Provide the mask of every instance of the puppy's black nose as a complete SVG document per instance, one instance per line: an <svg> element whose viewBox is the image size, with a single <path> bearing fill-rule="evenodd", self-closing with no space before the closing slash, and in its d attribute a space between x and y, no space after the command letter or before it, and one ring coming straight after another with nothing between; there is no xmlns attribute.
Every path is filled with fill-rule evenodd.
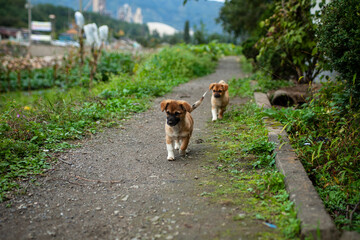
<svg viewBox="0 0 360 240"><path fill-rule="evenodd" d="M215 93L214 96L216 98L220 98L222 96L218 93Z"/></svg>
<svg viewBox="0 0 360 240"><path fill-rule="evenodd" d="M175 126L180 120L180 119L173 116L169 116L167 119L167 124L170 126Z"/></svg>

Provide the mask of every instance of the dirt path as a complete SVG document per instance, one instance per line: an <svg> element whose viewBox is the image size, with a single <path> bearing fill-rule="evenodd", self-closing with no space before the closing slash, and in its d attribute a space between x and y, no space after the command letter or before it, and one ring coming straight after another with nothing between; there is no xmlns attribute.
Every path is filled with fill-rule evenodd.
<svg viewBox="0 0 360 240"><path fill-rule="evenodd" d="M0 214L0 239L253 239L263 226L259 223L244 220L241 224L232 220L238 209L209 202L202 194L209 186L200 185L203 180L217 177L204 167L207 163L211 147L206 141L206 136L214 133L207 126L211 120L210 103L210 93L206 97L203 104L193 113L195 123L193 136L189 147L191 151L187 158L179 158L175 161L167 161L164 130L165 114L160 111L159 103L165 98L182 99L192 103L200 97L212 82L222 79L226 80L241 76L239 64L234 57L227 57L220 61L216 73L192 81L176 88L167 96L155 100L153 107L147 112L136 115L119 128L108 129L89 140L84 141L81 148L72 150L62 155L61 159L51 172L39 180L39 186L30 186L26 194L18 197L11 201L12 207L6 209L6 203L1 203Z"/></svg>

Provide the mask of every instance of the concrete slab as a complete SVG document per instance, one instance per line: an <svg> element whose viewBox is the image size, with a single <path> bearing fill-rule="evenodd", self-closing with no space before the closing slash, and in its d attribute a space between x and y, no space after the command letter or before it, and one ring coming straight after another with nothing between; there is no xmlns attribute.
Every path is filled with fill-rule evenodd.
<svg viewBox="0 0 360 240"><path fill-rule="evenodd" d="M260 108L265 108L263 109L270 108L271 108L271 104L266 94L264 93L259 92L255 92L254 95L255 100L257 104Z"/></svg>
<svg viewBox="0 0 360 240"><path fill-rule="evenodd" d="M360 238L360 233L353 231L346 231L342 233L340 240L359 240Z"/></svg>
<svg viewBox="0 0 360 240"><path fill-rule="evenodd" d="M296 207L298 211L298 217L301 222L301 238L320 239L339 239L340 233L337 229L332 219L325 209L324 205L314 187L301 163L297 158L296 154L291 146L286 133L282 131L283 127L280 123L270 120L266 120L266 125L267 125L269 141L276 143L276 165L279 171L284 174L286 187L290 197L290 200L294 201Z"/></svg>

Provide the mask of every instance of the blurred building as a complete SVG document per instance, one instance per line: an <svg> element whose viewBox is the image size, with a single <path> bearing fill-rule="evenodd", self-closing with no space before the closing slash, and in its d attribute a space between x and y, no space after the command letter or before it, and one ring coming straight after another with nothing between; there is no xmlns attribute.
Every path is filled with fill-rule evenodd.
<svg viewBox="0 0 360 240"><path fill-rule="evenodd" d="M135 13L133 17L133 22L135 23L142 24L143 22L143 18L141 10L141 8L137 8Z"/></svg>
<svg viewBox="0 0 360 240"><path fill-rule="evenodd" d="M122 5L124 6L119 7L117 17L118 19L124 21L128 22L132 22L132 17L133 19L131 7L127 4Z"/></svg>
<svg viewBox="0 0 360 240"><path fill-rule="evenodd" d="M159 34L160 37L162 37L166 35L173 35L179 31L173 27L163 23L157 22L148 22L145 24L147 24L150 34L155 34L155 33Z"/></svg>
<svg viewBox="0 0 360 240"><path fill-rule="evenodd" d="M132 11L131 7L127 4L124 4L124 5L118 8L117 17L120 20L125 21L130 23L131 22L141 24L143 23L143 18L141 8L137 8L134 15L132 12Z"/></svg>
<svg viewBox="0 0 360 240"><path fill-rule="evenodd" d="M92 1L93 5L93 12L96 12L100 14L105 14L106 12L106 0L94 0Z"/></svg>
<svg viewBox="0 0 360 240"><path fill-rule="evenodd" d="M0 40L3 39L8 39L15 40L15 39L19 41L25 38L23 37L28 35L28 29L21 28L4 27L0 27Z"/></svg>

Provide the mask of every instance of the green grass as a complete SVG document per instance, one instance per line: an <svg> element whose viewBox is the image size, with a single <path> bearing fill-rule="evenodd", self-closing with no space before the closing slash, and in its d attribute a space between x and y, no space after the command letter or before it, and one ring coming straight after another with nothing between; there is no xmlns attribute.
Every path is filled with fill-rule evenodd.
<svg viewBox="0 0 360 240"><path fill-rule="evenodd" d="M252 73L247 76L243 78L235 79L231 79L230 84L234 87L229 88L229 92L230 96L252 97L254 92L263 92L265 93L271 90L277 89L283 87L292 86L291 82L283 80L273 80L268 76L259 72L255 72L257 73ZM247 63L242 63L242 66L249 64ZM246 60L241 60L244 61Z"/></svg>
<svg viewBox="0 0 360 240"><path fill-rule="evenodd" d="M328 82L322 89L310 102L296 109L291 108L277 109L271 109L266 111L267 115L278 120L284 125L293 146L297 154L324 203L327 210L334 219L336 224L339 229L360 231L360 216L359 211L354 210L356 205L360 200L360 164L358 160L360 159L360 127L359 123L360 117L359 111L348 106L345 110L339 102L340 96L343 91L343 83L333 82Z"/></svg>
<svg viewBox="0 0 360 240"><path fill-rule="evenodd" d="M250 102L242 106L235 107L226 112L224 119L215 123L213 127L216 131L216 136L212 137L211 141L220 153L217 158L217 161L212 164L223 177L224 173L227 179L221 182L221 186L217 186L215 191L207 194L206 196L216 203L238 206L244 214L232 216L234 221L241 223L245 217L252 220L275 225L277 227L270 233L260 233L258 237L265 239L294 239L298 238L300 229L300 222L296 217L296 211L293 202L290 201L284 185L284 176L276 170L274 165L275 161L273 151L275 147L273 143L268 141L267 130L262 120L262 114L259 108L253 103ZM206 183L217 185L217 183Z"/></svg>
<svg viewBox="0 0 360 240"><path fill-rule="evenodd" d="M342 230L352 230L360 232L360 217L359 210L354 210L360 199L360 161L360 124L360 116L359 109L356 109L351 105L352 101L345 89L346 83L338 81L330 81L323 84L323 88L309 102L297 108L285 108L277 109L273 108L265 111L265 115L281 122L288 134L292 145L324 203L327 210L333 218L338 228ZM272 81L264 72L257 72L248 77L231 80L230 96L252 97L254 91L267 92L271 90L290 85L288 81ZM246 60L242 59L243 65L248 66ZM251 80L257 80L256 84Z"/></svg>

